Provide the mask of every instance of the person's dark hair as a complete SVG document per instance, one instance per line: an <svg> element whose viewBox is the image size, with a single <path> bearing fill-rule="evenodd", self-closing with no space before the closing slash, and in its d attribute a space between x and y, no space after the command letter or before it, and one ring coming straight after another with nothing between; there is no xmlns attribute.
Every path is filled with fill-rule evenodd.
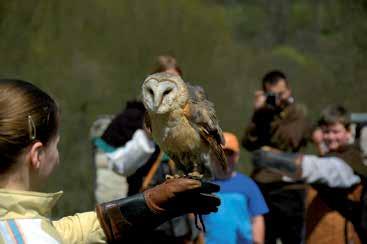
<svg viewBox="0 0 367 244"><path fill-rule="evenodd" d="M337 123L341 123L348 130L351 123L351 120L349 111L344 107L340 105L335 104L327 106L323 111L322 110L320 121L319 119L318 123L320 126L324 125L328 125Z"/></svg>
<svg viewBox="0 0 367 244"><path fill-rule="evenodd" d="M267 84L274 85L280 80L284 80L288 86L288 83L286 75L282 72L278 70L274 70L265 74L262 79L262 87L264 91L266 90L266 86Z"/></svg>
<svg viewBox="0 0 367 244"><path fill-rule="evenodd" d="M130 140L137 129L142 129L143 125L144 117L146 109L141 101L132 100L127 102L126 106L123 111L116 116L109 125L103 134L101 138L108 144L114 147L119 147L125 145L126 142Z"/></svg>
<svg viewBox="0 0 367 244"><path fill-rule="evenodd" d="M174 69L180 76L184 76L183 75L181 68L178 65L176 60L173 56L163 55L157 57L156 66L153 70L152 74L166 71L170 69Z"/></svg>
<svg viewBox="0 0 367 244"><path fill-rule="evenodd" d="M36 141L40 141L46 146L50 141L57 134L59 126L59 116L58 107L56 103L50 96L40 89L28 82L20 80L8 79L0 79L0 173L7 171L16 161L21 152L29 145Z"/></svg>

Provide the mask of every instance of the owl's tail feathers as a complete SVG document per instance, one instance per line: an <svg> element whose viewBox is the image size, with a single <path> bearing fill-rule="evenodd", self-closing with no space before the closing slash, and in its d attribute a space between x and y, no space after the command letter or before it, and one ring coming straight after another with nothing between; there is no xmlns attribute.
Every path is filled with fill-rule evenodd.
<svg viewBox="0 0 367 244"><path fill-rule="evenodd" d="M218 160L221 164L222 169L225 171L227 170L227 165L228 165L226 157L221 145L216 146L218 147L212 147L211 145L211 148L213 151Z"/></svg>
<svg viewBox="0 0 367 244"><path fill-rule="evenodd" d="M224 153L223 149L221 149L220 157L218 157L218 159L221 163L221 166L224 171L226 171L228 167L228 165L226 157Z"/></svg>
<svg viewBox="0 0 367 244"><path fill-rule="evenodd" d="M221 164L222 169L225 171L227 170L228 166L227 160L221 144L211 136L203 129L199 131L201 132L200 133L201 137L208 143L210 148L218 160Z"/></svg>

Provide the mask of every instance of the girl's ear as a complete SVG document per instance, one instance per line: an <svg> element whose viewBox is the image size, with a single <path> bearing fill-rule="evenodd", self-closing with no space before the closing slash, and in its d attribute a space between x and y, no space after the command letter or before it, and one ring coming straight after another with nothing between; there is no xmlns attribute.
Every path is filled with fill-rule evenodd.
<svg viewBox="0 0 367 244"><path fill-rule="evenodd" d="M37 141L32 145L29 153L30 155L31 165L34 169L38 169L39 168L41 163L41 159L40 159L43 152L43 146L42 142Z"/></svg>

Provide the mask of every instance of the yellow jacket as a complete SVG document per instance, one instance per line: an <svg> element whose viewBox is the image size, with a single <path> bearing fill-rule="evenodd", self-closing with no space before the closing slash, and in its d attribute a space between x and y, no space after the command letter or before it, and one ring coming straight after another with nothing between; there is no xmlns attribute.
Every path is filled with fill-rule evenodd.
<svg viewBox="0 0 367 244"><path fill-rule="evenodd" d="M49 220L51 210L63 193L62 192L52 193L44 193L25 191L17 191L0 189L0 244L7 243L26 244L59 243L106 243L106 238L96 216L95 212L80 213L73 216L65 217L56 221Z"/></svg>

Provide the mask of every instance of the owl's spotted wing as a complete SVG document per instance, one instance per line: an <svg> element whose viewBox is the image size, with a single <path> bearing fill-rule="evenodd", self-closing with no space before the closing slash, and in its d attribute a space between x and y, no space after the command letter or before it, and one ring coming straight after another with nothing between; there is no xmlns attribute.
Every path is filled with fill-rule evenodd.
<svg viewBox="0 0 367 244"><path fill-rule="evenodd" d="M189 101L184 110L184 114L199 132L203 140L207 142L217 158L222 164L223 169L227 169L227 162L221 144L224 145L224 140L222 132L217 120L213 103L207 100L206 95L203 89L199 86L192 86L188 84L189 95L190 97Z"/></svg>

